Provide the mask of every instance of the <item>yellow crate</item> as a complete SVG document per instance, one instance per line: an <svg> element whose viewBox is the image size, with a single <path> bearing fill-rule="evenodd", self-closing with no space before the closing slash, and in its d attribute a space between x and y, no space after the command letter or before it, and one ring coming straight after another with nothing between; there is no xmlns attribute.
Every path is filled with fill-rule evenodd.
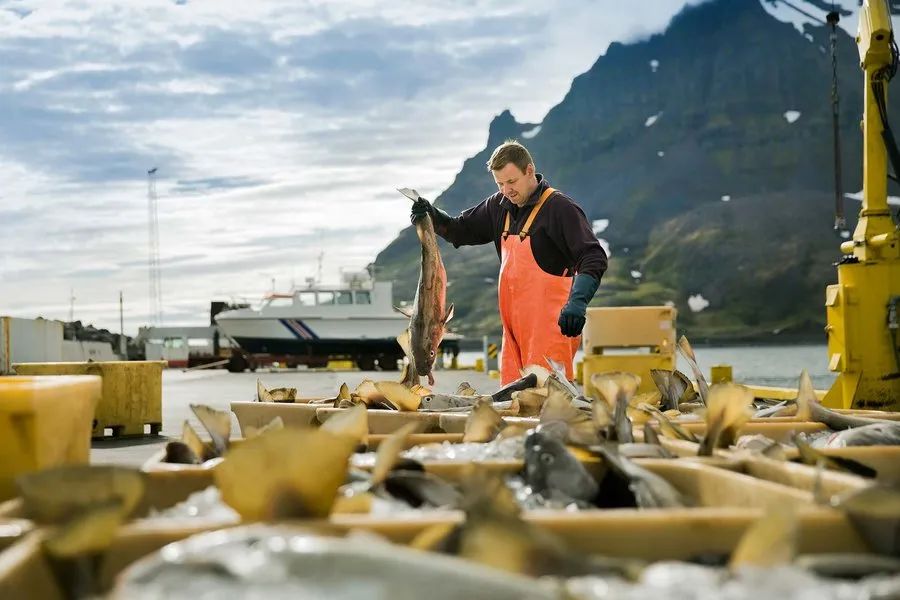
<svg viewBox="0 0 900 600"><path fill-rule="evenodd" d="M586 314L586 322L582 335L583 349L586 355L601 353L604 348L623 347L651 347L658 348L660 353L674 353L676 338L676 321L677 311L674 307L664 306L629 306L625 307L596 307L588 308Z"/></svg>
<svg viewBox="0 0 900 600"><path fill-rule="evenodd" d="M15 496L14 479L23 473L66 464L89 463L91 417L101 395L101 378L93 376L42 377L9 376L0 378L0 501Z"/></svg>
<svg viewBox="0 0 900 600"><path fill-rule="evenodd" d="M111 429L113 437L143 435L148 424L152 435L158 434L161 429L162 415L162 369L166 366L166 361L101 361L90 362L24 363L13 365L19 375L99 375L102 379L102 394L94 415L92 437L104 437L104 429Z"/></svg>
<svg viewBox="0 0 900 600"><path fill-rule="evenodd" d="M673 370L675 366L675 354L644 354L622 355L605 354L603 355L585 355L584 360L582 385L583 385L587 396L599 397L596 390L590 381L592 375L607 371L623 371L638 374L641 378L641 382L638 392L653 392L658 390L650 374L650 369L662 369Z"/></svg>

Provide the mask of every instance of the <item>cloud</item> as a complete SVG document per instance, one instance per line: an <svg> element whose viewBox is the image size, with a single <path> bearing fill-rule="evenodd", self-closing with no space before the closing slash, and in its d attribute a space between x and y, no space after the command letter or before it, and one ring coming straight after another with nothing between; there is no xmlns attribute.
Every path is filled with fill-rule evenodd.
<svg viewBox="0 0 900 600"><path fill-rule="evenodd" d="M127 329L133 333L147 319L147 169L157 167L163 300L166 322L205 322L211 298L263 293L275 278L280 288L316 273L318 256L324 252L323 274L334 281L341 267L362 268L408 224L409 201L394 191L408 185L433 198L452 181L464 159L483 148L490 119L509 107L521 122L537 123L568 91L572 78L590 67L612 41L634 41L663 29L685 1L646 0L619 11L620 2L471 0L302 2L283 0L202 3L167 0L127 3L112 1L21 0L0 11L0 200L0 313L61 318L68 315L70 289L76 289L75 317L117 328L118 292L125 292Z"/></svg>

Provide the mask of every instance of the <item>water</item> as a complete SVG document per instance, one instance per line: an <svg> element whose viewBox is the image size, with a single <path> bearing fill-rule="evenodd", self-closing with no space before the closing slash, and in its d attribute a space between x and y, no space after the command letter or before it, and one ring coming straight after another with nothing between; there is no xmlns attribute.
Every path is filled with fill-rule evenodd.
<svg viewBox="0 0 900 600"><path fill-rule="evenodd" d="M828 370L828 360L827 347L823 345L790 345L788 346L746 346L694 347L700 367L708 379L712 365L727 364L732 366L735 381L752 384L793 388L797 386L801 370L807 369L817 389L829 389L836 376ZM474 364L476 359L484 357L482 352L460 352L459 364L469 366ZM679 355L677 365L678 369L693 378L688 364ZM583 359L583 352L579 351L576 355L576 362Z"/></svg>

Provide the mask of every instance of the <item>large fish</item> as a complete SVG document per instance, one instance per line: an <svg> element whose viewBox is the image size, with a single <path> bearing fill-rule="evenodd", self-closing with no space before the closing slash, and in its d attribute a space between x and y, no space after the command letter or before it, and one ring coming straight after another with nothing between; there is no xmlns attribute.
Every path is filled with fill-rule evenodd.
<svg viewBox="0 0 900 600"><path fill-rule="evenodd" d="M593 502L598 492L599 487L597 482L580 462L568 451L563 443L554 437L546 435L539 430L531 430L525 437L525 479L535 492L543 494L559 493L569 498L589 503Z"/></svg>
<svg viewBox="0 0 900 600"><path fill-rule="evenodd" d="M410 318L409 331L411 361L417 376L428 377L429 385L434 385L432 370L438 350L446 329L446 323L453 317L453 303L447 306L446 299L447 277L438 246L431 216L427 214L416 221L415 226L422 248L421 270L414 302L411 309L395 309ZM397 190L415 202L421 197L415 190L404 188Z"/></svg>

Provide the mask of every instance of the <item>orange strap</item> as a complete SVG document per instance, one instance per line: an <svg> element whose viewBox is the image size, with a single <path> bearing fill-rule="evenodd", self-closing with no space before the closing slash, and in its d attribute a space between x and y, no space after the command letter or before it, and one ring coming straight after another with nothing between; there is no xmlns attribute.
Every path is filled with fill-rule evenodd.
<svg viewBox="0 0 900 600"><path fill-rule="evenodd" d="M542 194L519 233L520 240L524 240L537 214L547 200L556 190L549 186ZM510 220L510 215L507 210L503 233L503 239L507 238L509 234Z"/></svg>

